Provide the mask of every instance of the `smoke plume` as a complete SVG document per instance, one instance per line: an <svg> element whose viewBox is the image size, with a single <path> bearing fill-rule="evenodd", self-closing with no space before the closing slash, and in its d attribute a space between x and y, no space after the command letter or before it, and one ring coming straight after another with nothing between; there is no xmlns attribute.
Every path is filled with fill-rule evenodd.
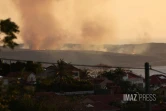
<svg viewBox="0 0 166 111"><path fill-rule="evenodd" d="M65 43L67 43L90 44L104 44L104 42L110 40L114 41L113 33L114 25L112 21L113 20L112 18L110 6L111 2L108 0L103 1L103 0L67 0L16 0L14 2L17 8L17 9L21 15L21 23L22 21L21 34L22 38L25 44L29 45L31 49L57 49L61 48Z"/></svg>

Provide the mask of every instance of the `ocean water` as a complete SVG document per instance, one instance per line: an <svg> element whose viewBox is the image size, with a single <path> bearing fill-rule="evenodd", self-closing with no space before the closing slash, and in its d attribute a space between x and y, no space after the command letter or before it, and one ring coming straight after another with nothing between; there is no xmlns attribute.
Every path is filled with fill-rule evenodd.
<svg viewBox="0 0 166 111"><path fill-rule="evenodd" d="M157 71L150 70L150 76L153 75L157 74L161 74L166 75L166 70L166 66L156 66L154 67L150 67L153 69L157 70L161 72L163 72L163 73L155 72ZM130 69L128 70L132 70L133 73L137 75L139 75L143 77L145 77L145 69ZM91 73L92 75L96 77L97 76L96 72L97 73L101 71L101 69L95 68L88 68L90 67L85 68L84 66L84 68L78 67L81 69L85 69L83 68L88 69L89 69L94 73ZM108 70L110 70L109 68ZM163 74L164 72L165 74Z"/></svg>
<svg viewBox="0 0 166 111"><path fill-rule="evenodd" d="M143 77L145 77L145 70L143 69L132 69L132 70L135 74L140 75ZM162 72L165 73L166 76L166 66L156 66L151 68ZM155 71L154 71L150 70L150 75L159 74L163 74Z"/></svg>

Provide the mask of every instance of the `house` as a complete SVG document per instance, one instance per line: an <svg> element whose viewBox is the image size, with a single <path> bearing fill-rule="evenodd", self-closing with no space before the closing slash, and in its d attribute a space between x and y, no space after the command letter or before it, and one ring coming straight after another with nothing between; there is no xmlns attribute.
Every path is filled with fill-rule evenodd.
<svg viewBox="0 0 166 111"><path fill-rule="evenodd" d="M156 75L158 74L150 76L150 84L154 87L158 87L165 86L166 84L166 76L164 75L160 75L162 74L158 75L160 74Z"/></svg>
<svg viewBox="0 0 166 111"><path fill-rule="evenodd" d="M63 67L64 69L64 73L68 74L74 78L74 79L78 79L79 81L80 77L80 75L84 72L82 70L77 68L70 64L65 63ZM39 73L39 77L44 78L51 77L55 76L56 73L58 73L58 67L55 65L51 65L53 66L50 66L44 69L46 70L44 71L40 74Z"/></svg>
<svg viewBox="0 0 166 111"><path fill-rule="evenodd" d="M36 88L35 83L36 85L36 77L32 74L30 74L27 79L27 81L23 81L24 85L24 87L23 87L26 91L31 92L35 92Z"/></svg>
<svg viewBox="0 0 166 111"><path fill-rule="evenodd" d="M34 73L31 73L27 78L27 82L32 84L36 84L36 77Z"/></svg>
<svg viewBox="0 0 166 111"><path fill-rule="evenodd" d="M110 80L107 79L107 78L103 78L105 79L100 83L100 87L103 89L108 89L107 86L107 84L112 84L114 82Z"/></svg>
<svg viewBox="0 0 166 111"><path fill-rule="evenodd" d="M106 79L108 78L103 77L101 78L95 78L92 80L93 86L94 84L95 93L98 94L119 94L121 92L120 87L121 86L116 85L113 81Z"/></svg>
<svg viewBox="0 0 166 111"><path fill-rule="evenodd" d="M73 70L72 73L72 77L75 79L79 80L80 78L80 71L76 70Z"/></svg>
<svg viewBox="0 0 166 111"><path fill-rule="evenodd" d="M94 78L90 80L93 85L94 85L94 89L100 89L101 88L100 83L105 80L102 79L100 78Z"/></svg>
<svg viewBox="0 0 166 111"><path fill-rule="evenodd" d="M57 67L53 65L51 66L50 66L46 68L45 68L43 72L37 75L38 77L42 78L53 77L55 75L56 71L54 71L58 68Z"/></svg>
<svg viewBox="0 0 166 111"><path fill-rule="evenodd" d="M133 73L134 72L128 71L126 69L126 72L123 78L123 80L128 81L129 81L133 84L135 84L140 87L142 88L146 87L145 86L144 78L140 76Z"/></svg>
<svg viewBox="0 0 166 111"><path fill-rule="evenodd" d="M109 83L113 83L113 81L106 79L108 78L102 77L104 78L95 78L92 80L91 81L94 85L96 88L105 89L107 89L107 84Z"/></svg>

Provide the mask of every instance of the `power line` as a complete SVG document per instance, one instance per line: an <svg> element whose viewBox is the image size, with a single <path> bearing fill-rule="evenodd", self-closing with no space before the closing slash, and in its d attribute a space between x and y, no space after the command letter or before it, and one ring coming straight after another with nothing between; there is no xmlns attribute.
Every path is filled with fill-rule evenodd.
<svg viewBox="0 0 166 111"><path fill-rule="evenodd" d="M129 69L143 69L145 68L135 67L125 67L111 66L105 66L98 64L100 65L91 65L77 64L71 64L71 65L76 66L80 66L84 67L82 66L87 67L91 67L104 68L116 68ZM45 64L56 64L58 63L48 62L42 62L30 60L22 60L14 59L0 58L2 60L16 61L20 61L25 62L31 61Z"/></svg>
<svg viewBox="0 0 166 111"><path fill-rule="evenodd" d="M150 70L152 70L159 73L164 74L166 74L166 73L163 72L155 69L150 68Z"/></svg>

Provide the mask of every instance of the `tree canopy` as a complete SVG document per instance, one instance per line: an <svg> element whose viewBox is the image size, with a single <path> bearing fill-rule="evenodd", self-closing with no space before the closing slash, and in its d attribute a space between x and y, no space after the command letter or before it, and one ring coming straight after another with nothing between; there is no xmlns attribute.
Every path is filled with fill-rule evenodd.
<svg viewBox="0 0 166 111"><path fill-rule="evenodd" d="M134 84L133 84L129 81L127 81L123 80L123 77L125 74L126 73L124 69L120 68L116 68L115 70L105 71L103 72L101 76L108 78L108 79L113 81L115 83L121 87L123 93L127 93L140 92L143 90L141 89L137 86Z"/></svg>
<svg viewBox="0 0 166 111"><path fill-rule="evenodd" d="M19 26L14 22L13 23L9 17L8 19L2 20L0 20L0 35L3 35L1 36L0 37L0 42L4 47L8 47L12 49L14 49L14 47L18 45L15 41L14 43L14 39L18 39L17 38L16 34L20 32L19 30Z"/></svg>

